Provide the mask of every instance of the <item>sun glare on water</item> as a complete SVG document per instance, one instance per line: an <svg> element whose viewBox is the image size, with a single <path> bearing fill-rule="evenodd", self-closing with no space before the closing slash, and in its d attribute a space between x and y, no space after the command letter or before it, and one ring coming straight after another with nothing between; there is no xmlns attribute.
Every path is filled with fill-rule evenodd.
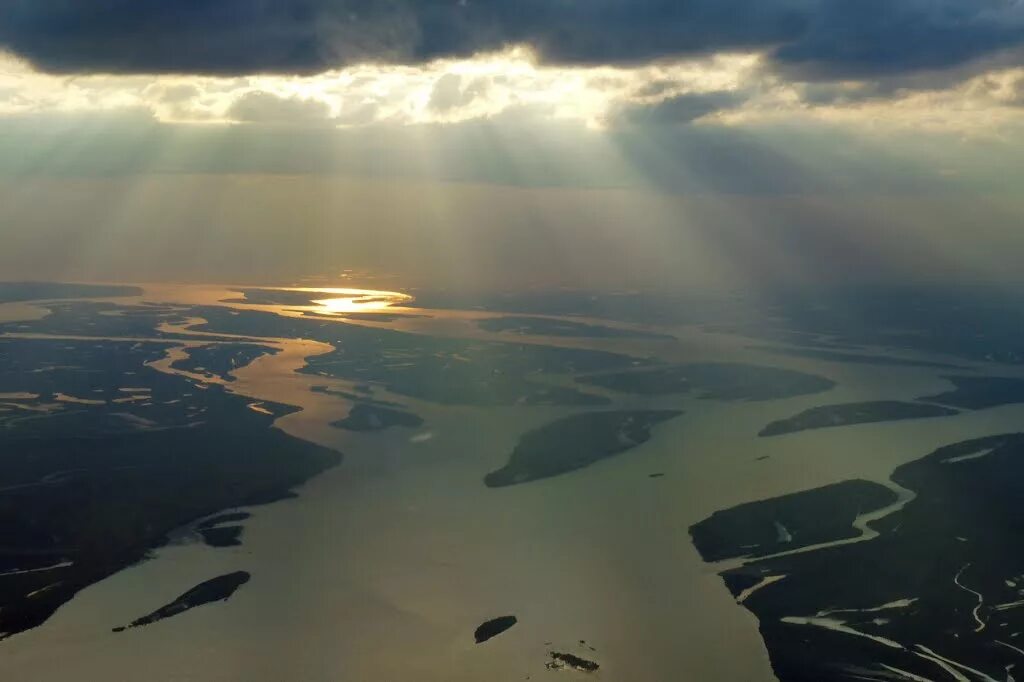
<svg viewBox="0 0 1024 682"><path fill-rule="evenodd" d="M320 308L316 312L332 314L381 311L411 301L413 297L399 292L374 290L338 288L313 289L300 288L292 290L325 294L323 299L315 299L311 302Z"/></svg>

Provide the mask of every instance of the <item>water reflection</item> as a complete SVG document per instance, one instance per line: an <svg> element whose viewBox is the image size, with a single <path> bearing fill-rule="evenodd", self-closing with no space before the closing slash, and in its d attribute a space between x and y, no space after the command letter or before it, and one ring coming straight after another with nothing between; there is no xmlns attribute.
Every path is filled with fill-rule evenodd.
<svg viewBox="0 0 1024 682"><path fill-rule="evenodd" d="M291 291L328 294L328 297L312 300L313 303L320 307L316 312L330 314L335 314L359 312L370 312L382 310L411 301L413 297L399 292L341 288L328 288L324 289L308 288L286 289Z"/></svg>

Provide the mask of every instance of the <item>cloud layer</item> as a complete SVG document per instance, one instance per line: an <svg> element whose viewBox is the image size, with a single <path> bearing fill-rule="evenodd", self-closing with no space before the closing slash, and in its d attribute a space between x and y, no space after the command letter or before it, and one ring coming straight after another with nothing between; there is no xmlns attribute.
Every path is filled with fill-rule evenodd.
<svg viewBox="0 0 1024 682"><path fill-rule="evenodd" d="M801 125L822 123L862 129L940 130L999 137L1024 126L1024 68L991 64L977 72L955 70L869 80L791 82L773 73L759 54L726 54L627 67L569 67L538 64L530 53L520 48L461 60L442 60L416 65L359 65L308 76L102 75L65 76L41 73L22 62L0 55L0 119L35 117L42 126L67 125L71 117L119 116L126 113L163 123L229 123L282 127L345 128L370 125L412 126L486 121L501 126L520 123L568 123L593 129L652 129L722 123L738 128L767 124Z"/></svg>
<svg viewBox="0 0 1024 682"><path fill-rule="evenodd" d="M417 63L444 58L461 58L514 45L529 45L543 63L568 65L631 64L733 51L760 51L781 71L800 79L852 79L882 77L953 67L1007 52L1017 64L1024 39L1024 6L1017 0L587 0L205 0L93 0L89 2L36 0L0 3L0 45L43 70L60 73L309 74L366 62Z"/></svg>

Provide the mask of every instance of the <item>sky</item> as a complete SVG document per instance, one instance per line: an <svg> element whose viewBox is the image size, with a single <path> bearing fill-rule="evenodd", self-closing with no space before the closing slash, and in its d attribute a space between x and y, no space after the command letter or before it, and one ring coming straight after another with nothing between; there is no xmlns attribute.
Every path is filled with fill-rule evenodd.
<svg viewBox="0 0 1024 682"><path fill-rule="evenodd" d="M0 278L258 283L332 282L347 272L431 288L581 287L611 289L774 286L888 280L1016 281L1024 245L1024 2L1013 0L93 0L13 0L0 6Z"/></svg>

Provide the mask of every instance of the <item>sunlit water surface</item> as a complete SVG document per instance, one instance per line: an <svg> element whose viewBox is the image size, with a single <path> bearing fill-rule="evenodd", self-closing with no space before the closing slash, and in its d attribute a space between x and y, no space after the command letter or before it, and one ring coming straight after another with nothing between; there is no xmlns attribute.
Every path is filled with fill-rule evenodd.
<svg viewBox="0 0 1024 682"><path fill-rule="evenodd" d="M722 360L770 364L828 376L839 383L830 393L762 403L723 403L676 396L619 398L619 405L680 407L686 414L661 426L653 439L627 455L566 475L497 490L481 485L482 476L502 465L521 433L579 409L559 407L480 407L440 405L378 391L374 397L401 402L425 419L425 427L361 434L330 427L352 407L345 399L310 390L315 385L351 391L351 382L297 373L309 357L332 351L326 343L288 338L262 339L280 350L236 371L226 389L257 401L279 401L302 409L275 422L286 433L343 451L344 462L301 487L299 498L253 509L241 548L215 551L197 544L171 544L146 561L84 590L41 627L3 642L3 679L80 679L241 680L522 680L562 674L544 669L548 651L587 642L602 666L595 680L773 680L755 618L735 602L716 573L723 567L705 564L691 544L686 528L719 509L856 477L889 484L892 469L949 442L1018 429L1024 408L1009 406L938 419L859 425L837 439L835 429L814 430L768 439L755 437L764 424L825 402L912 398L948 389L938 368L854 366L765 353L751 348L750 340L681 325L653 330L674 334L675 340L561 337L529 339L549 345L600 349L675 362ZM310 313L338 318L336 323L379 326L417 333L484 339L509 338L480 330L477 311L415 310L421 317L345 320L343 313L401 310L412 298L400 293L345 289L291 290L326 294L308 306L223 303L239 293L220 287L158 285L125 303L149 301L228 306L295 317ZM214 574L250 570L253 580L226 604L199 608L152 626L113 635L111 628L128 622ZM484 620L515 613L520 624L485 645L473 644L472 630ZM171 368L196 343L189 340L151 366L205 383L216 380ZM187 332L199 319L164 330Z"/></svg>

